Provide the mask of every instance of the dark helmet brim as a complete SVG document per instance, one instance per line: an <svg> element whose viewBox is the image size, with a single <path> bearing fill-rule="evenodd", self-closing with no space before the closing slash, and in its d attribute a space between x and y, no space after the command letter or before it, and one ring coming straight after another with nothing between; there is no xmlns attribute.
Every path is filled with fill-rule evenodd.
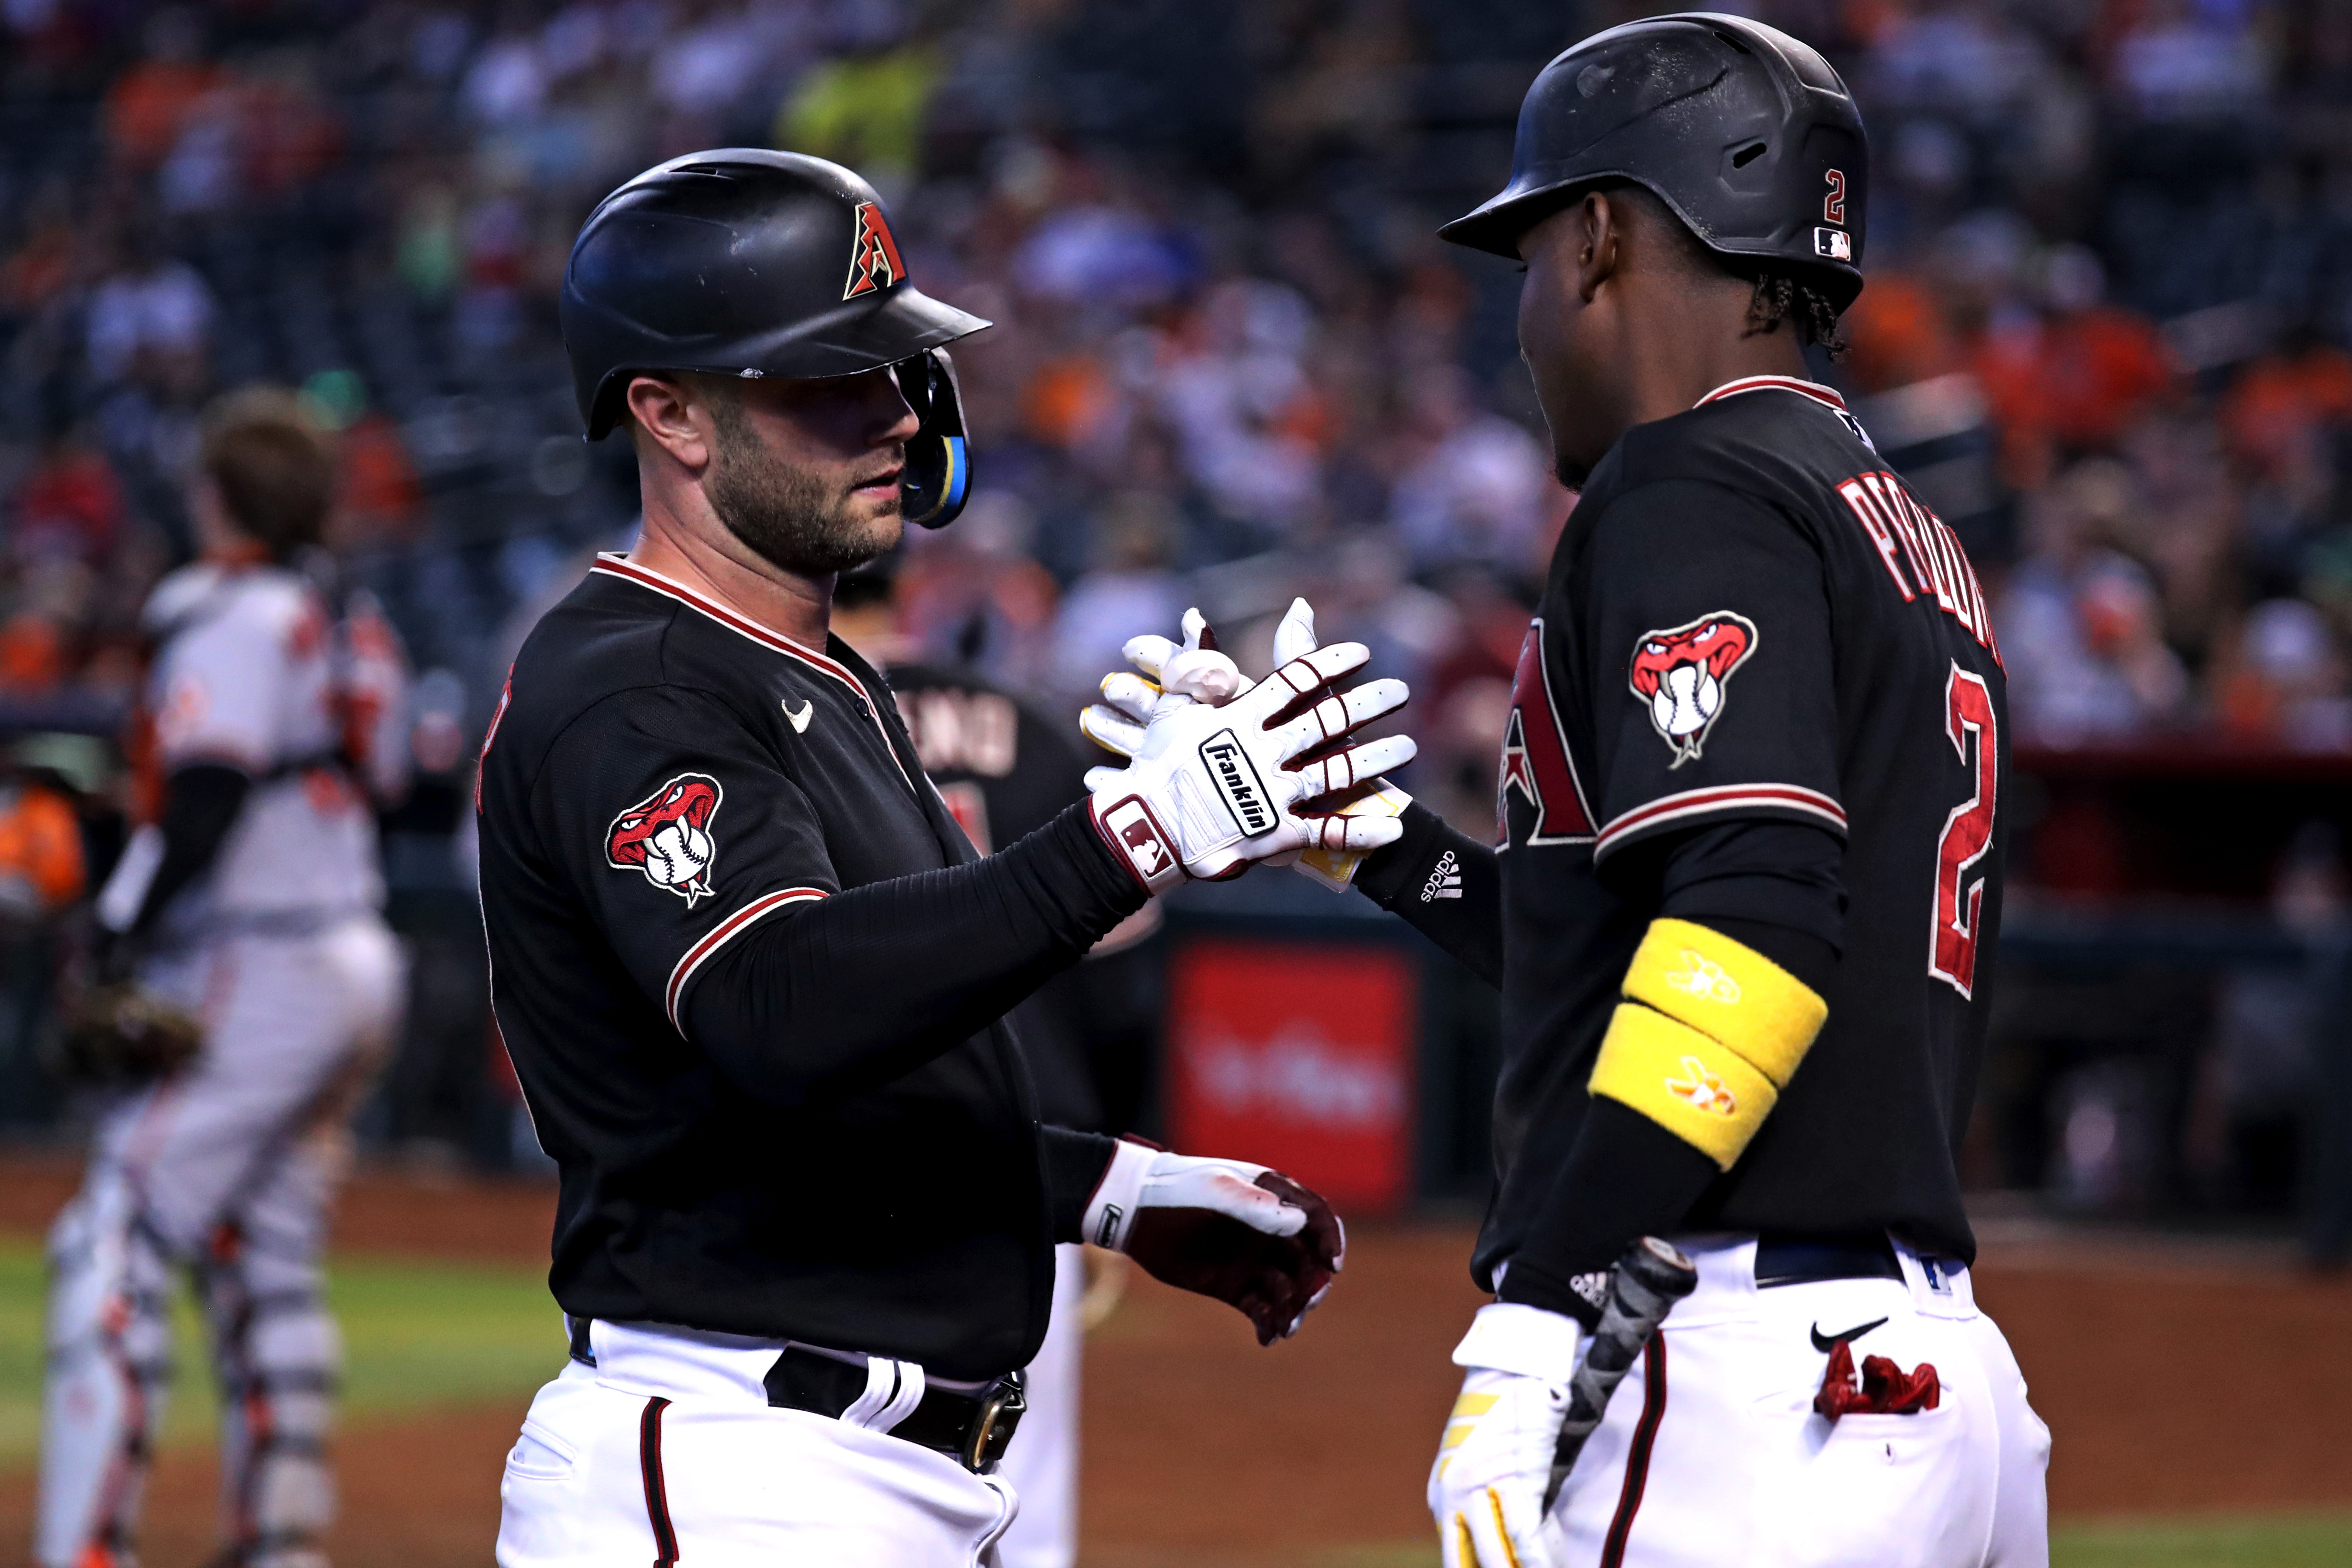
<svg viewBox="0 0 2352 1568"><path fill-rule="evenodd" d="M854 300L822 313L782 324L765 335L703 345L680 341L659 362L615 366L601 379L583 412L590 440L600 439L621 421L625 387L634 375L664 373L695 373L751 378L822 379L856 374L907 361L991 326L992 322L901 283L873 300Z"/></svg>

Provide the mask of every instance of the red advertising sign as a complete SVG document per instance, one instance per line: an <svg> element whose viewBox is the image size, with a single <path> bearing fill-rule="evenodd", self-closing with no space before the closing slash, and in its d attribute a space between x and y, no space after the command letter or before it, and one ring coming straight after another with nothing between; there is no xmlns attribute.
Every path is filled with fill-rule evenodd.
<svg viewBox="0 0 2352 1568"><path fill-rule="evenodd" d="M1411 1195L1413 1058L1419 1013L1415 967L1405 954L1390 947L1356 943L1197 938L1179 946L1170 973L1171 1132L1179 1152L1228 1155L1277 1167L1326 1195L1344 1216L1394 1214Z"/></svg>

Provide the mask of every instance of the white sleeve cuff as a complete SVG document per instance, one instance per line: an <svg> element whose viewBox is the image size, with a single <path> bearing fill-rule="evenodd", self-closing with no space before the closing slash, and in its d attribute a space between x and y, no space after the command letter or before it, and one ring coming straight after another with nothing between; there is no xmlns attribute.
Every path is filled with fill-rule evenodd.
<svg viewBox="0 0 2352 1568"><path fill-rule="evenodd" d="M1097 1185L1081 1219L1082 1239L1102 1247L1121 1252L1139 1205L1144 1181L1159 1152L1147 1145L1122 1139L1116 1143L1114 1152Z"/></svg>
<svg viewBox="0 0 2352 1568"><path fill-rule="evenodd" d="M1481 1308L1466 1334L1452 1353L1454 1363L1467 1369L1486 1369L1530 1376L1564 1384L1575 1372L1579 1346L1585 1331L1574 1318L1527 1304L1495 1302Z"/></svg>

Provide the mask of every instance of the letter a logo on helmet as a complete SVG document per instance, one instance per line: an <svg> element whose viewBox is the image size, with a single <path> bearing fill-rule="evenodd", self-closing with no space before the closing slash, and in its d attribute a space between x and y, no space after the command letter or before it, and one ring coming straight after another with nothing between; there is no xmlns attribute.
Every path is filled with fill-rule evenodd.
<svg viewBox="0 0 2352 1568"><path fill-rule="evenodd" d="M1734 613L1719 610L1675 628L1646 633L1637 641L1629 671L1629 684L1633 694L1644 702L1654 729L1675 752L1671 769L1699 758L1706 737L1724 709L1729 678L1752 653L1759 638L1754 623Z"/></svg>
<svg viewBox="0 0 2352 1568"><path fill-rule="evenodd" d="M856 221L849 274L843 296L844 300L887 287L905 279L906 270L887 222L877 203L862 201L856 209Z"/></svg>
<svg viewBox="0 0 2352 1568"><path fill-rule="evenodd" d="M608 863L614 869L639 871L653 885L686 899L689 908L714 890L709 875L716 853L710 826L723 799L723 788L716 779L700 773L684 773L672 778L644 800L617 815L608 829L605 848Z"/></svg>

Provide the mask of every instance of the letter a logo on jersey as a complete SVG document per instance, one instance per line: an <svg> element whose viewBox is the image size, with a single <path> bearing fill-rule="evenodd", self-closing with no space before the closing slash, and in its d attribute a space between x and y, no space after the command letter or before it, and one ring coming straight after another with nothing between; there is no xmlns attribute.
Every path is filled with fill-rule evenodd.
<svg viewBox="0 0 2352 1568"><path fill-rule="evenodd" d="M859 203L849 272L843 298L846 300L891 286L904 279L907 273L893 237L877 203Z"/></svg>
<svg viewBox="0 0 2352 1568"><path fill-rule="evenodd" d="M1719 610L1675 628L1645 633L1637 642L1629 670L1629 684L1633 694L1646 704L1654 728L1675 753L1670 770L1699 758L1706 737L1724 709L1729 678L1752 653L1759 638L1753 623L1736 614Z"/></svg>
<svg viewBox="0 0 2352 1568"><path fill-rule="evenodd" d="M689 908L714 890L709 875L716 851L710 826L724 795L718 780L701 773L685 773L670 779L647 798L622 812L609 826L605 847L608 864L614 869L640 871L653 885L686 899Z"/></svg>
<svg viewBox="0 0 2352 1568"><path fill-rule="evenodd" d="M1497 782L1497 847L1511 847L1510 797L1515 789L1534 811L1534 820L1525 842L1532 847L1591 842L1594 835L1549 689L1542 647L1543 622L1539 616L1532 622L1520 651L1512 689Z"/></svg>

